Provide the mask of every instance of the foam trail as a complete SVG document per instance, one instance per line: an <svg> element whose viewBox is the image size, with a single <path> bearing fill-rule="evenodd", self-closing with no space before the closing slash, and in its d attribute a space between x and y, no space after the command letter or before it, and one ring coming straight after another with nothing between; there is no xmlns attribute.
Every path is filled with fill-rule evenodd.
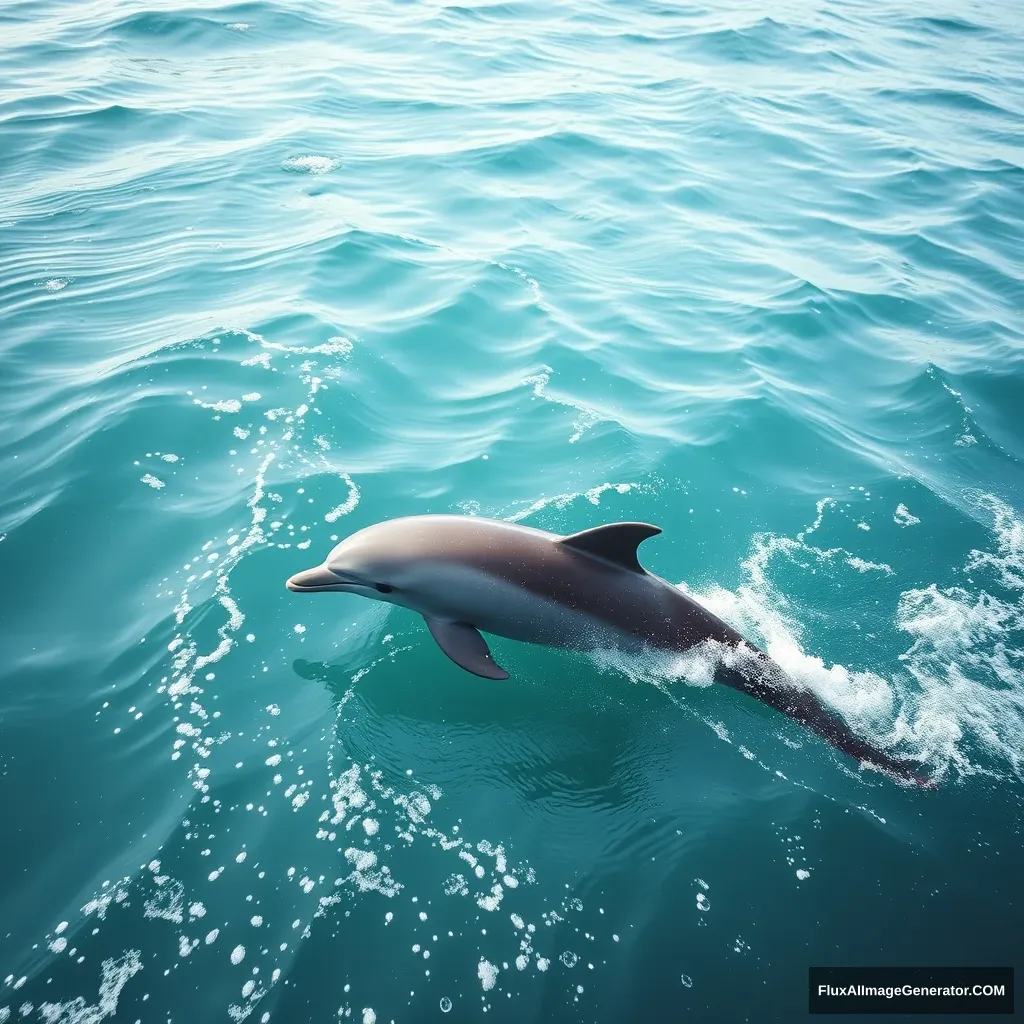
<svg viewBox="0 0 1024 1024"><path fill-rule="evenodd" d="M916 698L897 718L894 728L899 737L938 758L947 758L963 775L988 770L970 761L970 753L983 754L999 768L1004 765L1017 777L1024 780L1024 524L1012 508L992 495L974 495L971 500L992 518L994 550L972 550L963 566L962 583L942 588L935 583L906 591L901 595L894 622L914 640L901 658L905 671L916 683Z"/></svg>
<svg viewBox="0 0 1024 1024"><path fill-rule="evenodd" d="M754 537L750 554L741 564L743 581L734 591L716 585L697 592L680 583L681 588L752 641L757 642L793 682L839 713L855 734L877 749L929 766L934 776L1011 773L1024 779L1024 524L1010 507L992 496L980 495L973 500L992 517L993 550L973 550L966 557L961 578L975 583L943 587L935 583L901 592L893 608L892 628L911 635L913 642L894 665L878 670L829 663L805 649L791 602L772 578L779 560L811 570L827 564L835 571L875 572L887 577L894 573L887 564L864 561L840 547L817 547L808 543L808 535L824 529L832 499L819 501L815 521L793 538L764 534ZM678 655L663 655L638 661L607 651L595 652L597 665L667 689L673 683L709 686L726 653L712 643Z"/></svg>

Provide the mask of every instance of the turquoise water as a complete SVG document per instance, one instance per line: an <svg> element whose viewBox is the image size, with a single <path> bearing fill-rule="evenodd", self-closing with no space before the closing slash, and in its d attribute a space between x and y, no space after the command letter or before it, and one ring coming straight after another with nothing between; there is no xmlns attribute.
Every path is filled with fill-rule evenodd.
<svg viewBox="0 0 1024 1024"><path fill-rule="evenodd" d="M689 7L646 2L489 4L260 2L232 5L49 0L6 4L0 14L0 565L2 596L0 1018L78 1024L117 1021L791 1021L805 1015L808 964L1021 965L1024 666L1024 21L1018 3L787 0ZM564 533L615 520L649 520L665 530L641 551L651 571L687 586L881 747L923 759L939 790L909 791L846 760L768 708L673 669L492 641L510 681L481 681L452 666L412 614L344 596L288 594L283 580L322 559L337 538L384 518L427 512L479 513Z"/></svg>

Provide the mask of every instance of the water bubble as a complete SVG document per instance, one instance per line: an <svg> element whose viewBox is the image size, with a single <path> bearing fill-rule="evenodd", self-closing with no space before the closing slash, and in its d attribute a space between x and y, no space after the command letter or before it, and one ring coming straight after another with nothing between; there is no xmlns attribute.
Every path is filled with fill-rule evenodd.
<svg viewBox="0 0 1024 1024"><path fill-rule="evenodd" d="M439 1005L442 1012L447 1013L451 1011L453 1005L451 999L445 996L440 999Z"/></svg>
<svg viewBox="0 0 1024 1024"><path fill-rule="evenodd" d="M687 988L691 988L693 984L693 981L691 977L685 974L681 974L681 982L683 986Z"/></svg>

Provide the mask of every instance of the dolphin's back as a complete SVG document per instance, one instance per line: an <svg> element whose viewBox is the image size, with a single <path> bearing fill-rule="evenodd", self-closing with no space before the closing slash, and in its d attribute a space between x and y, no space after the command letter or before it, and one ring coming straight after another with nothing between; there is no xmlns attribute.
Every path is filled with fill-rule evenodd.
<svg viewBox="0 0 1024 1024"><path fill-rule="evenodd" d="M506 589L524 595L540 614L516 614L516 602L509 593L501 603L501 628L488 628L488 606L494 604L475 592L467 601L467 620L484 631L526 640L524 618L535 620L544 635L535 642L575 647L583 638L607 631L655 649L681 651L709 639L729 644L742 642L741 635L668 582L643 570L635 571L570 546L558 535L527 527L474 517L440 516L411 519L403 544L406 558L429 557L448 571L457 571L463 592L471 575L482 575L493 589ZM575 619L570 635L554 635Z"/></svg>

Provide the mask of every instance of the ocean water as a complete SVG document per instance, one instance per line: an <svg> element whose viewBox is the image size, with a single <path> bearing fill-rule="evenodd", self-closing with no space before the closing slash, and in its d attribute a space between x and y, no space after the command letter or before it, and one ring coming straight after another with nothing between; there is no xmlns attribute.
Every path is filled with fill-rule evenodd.
<svg viewBox="0 0 1024 1024"><path fill-rule="evenodd" d="M0 1022L396 1021L792 1021L806 1014L808 965L1022 965L1024 715L1024 15L1016 0L783 0L686 5L647 1L477 3L13 0L0 8L0 795ZM661 525L641 557L745 632L877 745L922 759L939 788L912 791L856 766L770 709L706 681L706 665L658 666L492 641L510 680L488 683L452 666L414 615L346 596L289 594L283 580L322 559L337 539L381 519L433 511L493 516L564 533L622 519Z"/></svg>

